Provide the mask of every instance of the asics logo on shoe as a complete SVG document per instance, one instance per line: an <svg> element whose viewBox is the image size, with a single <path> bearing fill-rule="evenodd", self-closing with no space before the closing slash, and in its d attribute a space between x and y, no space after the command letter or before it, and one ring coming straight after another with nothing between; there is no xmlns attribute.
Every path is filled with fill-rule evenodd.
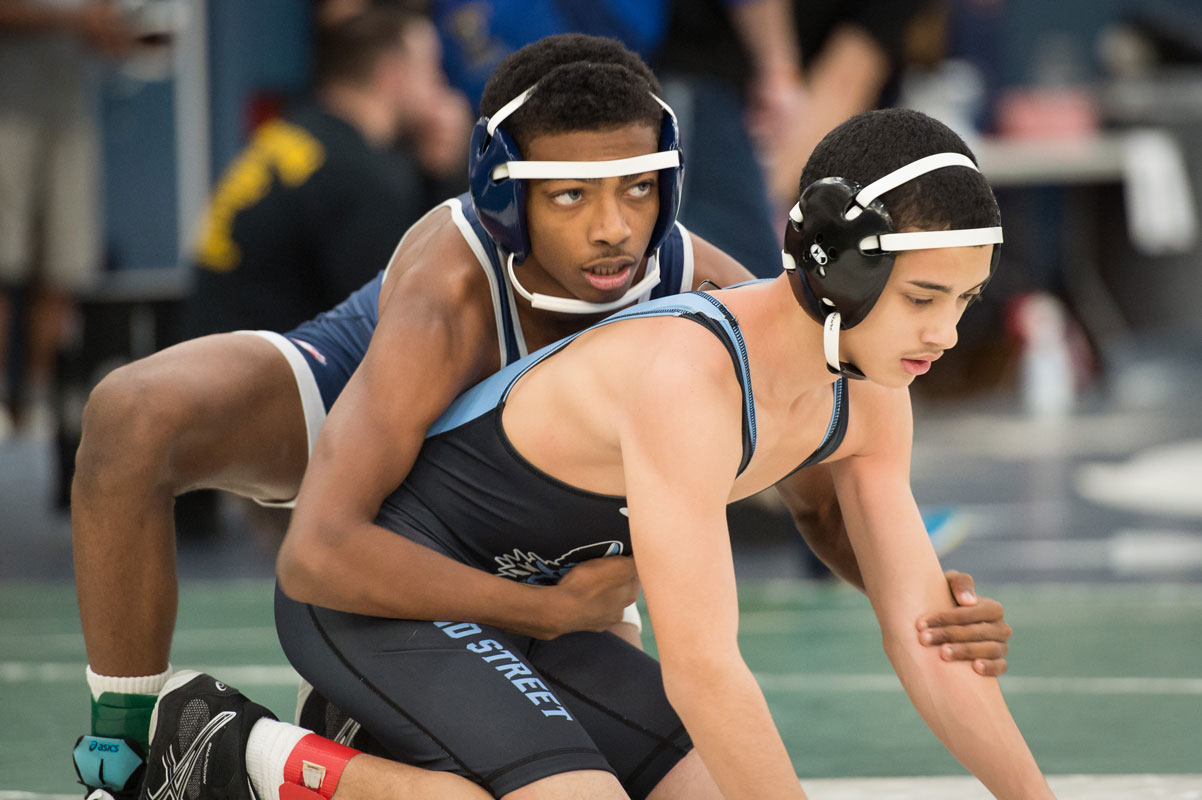
<svg viewBox="0 0 1202 800"><path fill-rule="evenodd" d="M219 681L214 680L214 684L217 690L223 692L228 691L228 687L226 685Z"/></svg>
<svg viewBox="0 0 1202 800"><path fill-rule="evenodd" d="M169 746L162 759L165 776L163 784L157 789L148 792L149 800L187 800L186 789L192 774L202 756L206 755L209 744L220 731L237 717L237 711L224 711L219 713L206 725L178 759L174 756L174 748Z"/></svg>
<svg viewBox="0 0 1202 800"><path fill-rule="evenodd" d="M88 748L90 752L100 751L98 752L108 752L117 753L121 749L119 744L111 743L104 743L93 739Z"/></svg>

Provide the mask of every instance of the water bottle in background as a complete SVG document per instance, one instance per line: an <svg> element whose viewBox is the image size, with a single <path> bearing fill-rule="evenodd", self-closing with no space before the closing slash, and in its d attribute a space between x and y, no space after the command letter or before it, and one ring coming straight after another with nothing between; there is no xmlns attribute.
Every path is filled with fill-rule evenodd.
<svg viewBox="0 0 1202 800"><path fill-rule="evenodd" d="M1051 419L1063 417L1072 412L1076 399L1076 369L1069 338L1070 331L1068 314L1060 301L1052 295L1044 292L1034 292L1017 299L1013 307L1012 328L1021 343L1018 384L1022 406L1026 413L1036 418Z"/></svg>

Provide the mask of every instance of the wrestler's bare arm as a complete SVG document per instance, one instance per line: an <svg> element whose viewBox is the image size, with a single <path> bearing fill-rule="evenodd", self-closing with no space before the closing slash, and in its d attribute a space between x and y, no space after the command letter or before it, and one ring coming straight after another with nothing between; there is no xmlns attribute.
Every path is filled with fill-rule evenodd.
<svg viewBox="0 0 1202 800"><path fill-rule="evenodd" d="M952 608L953 602L908 484L912 431L911 411L906 390L856 384L850 402L859 411L845 441L852 455L832 463L832 473L849 534L869 597L880 624L885 651L918 712L949 750L999 798L1052 797L1050 790L1008 710L996 681L975 675L966 664L942 662L936 652L922 646L914 635L914 620L925 611Z"/></svg>
<svg viewBox="0 0 1202 800"><path fill-rule="evenodd" d="M551 637L573 629L602 629L620 617L622 603L632 602L635 590L632 566L625 560L594 567L614 574L612 580L559 589L520 584L468 567L374 524L381 502L407 477L430 426L458 394L499 367L492 308L486 282L461 237L446 229L418 230L395 257L381 299L380 319L364 360L333 407L316 444L276 566L282 590L294 599L354 613L403 618L472 620L535 636Z"/></svg>
<svg viewBox="0 0 1202 800"><path fill-rule="evenodd" d="M688 351L691 359L649 358L645 371L622 384L629 387L621 422L621 444L632 541L661 660L666 692L709 770L726 797L797 798L804 797L761 690L741 656L737 642L737 599L725 510L742 453L740 391L732 373L729 355L711 334L678 326L692 341L676 347L666 344L665 353ZM645 413L683 395L689 397L669 415Z"/></svg>
<svg viewBox="0 0 1202 800"><path fill-rule="evenodd" d="M754 275L735 259L717 247L698 236L690 233L694 264L694 289L702 289L723 288L754 279Z"/></svg>
<svg viewBox="0 0 1202 800"><path fill-rule="evenodd" d="M939 649L945 659L970 661L981 675L998 676L1007 670L1006 654L1012 630L1004 620L1004 611L1000 603L988 597L976 597L972 575L950 571L947 576L949 586L959 606L940 614L929 608L916 622L915 636L924 637L923 642ZM797 472L777 484L777 489L807 545L835 575L862 590L863 580L846 532L828 465L817 465ZM725 287L753 279L753 275L728 254L696 235L691 233L696 288Z"/></svg>

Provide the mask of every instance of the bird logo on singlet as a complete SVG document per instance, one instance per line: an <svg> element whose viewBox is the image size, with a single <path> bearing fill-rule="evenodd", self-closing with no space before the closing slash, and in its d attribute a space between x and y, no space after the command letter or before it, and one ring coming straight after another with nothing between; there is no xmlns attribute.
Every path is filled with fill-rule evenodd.
<svg viewBox="0 0 1202 800"><path fill-rule="evenodd" d="M527 583L538 585L551 585L557 583L564 573L586 560L623 554L624 546L621 541L609 540L590 544L575 548L555 559L545 559L532 551L528 552L515 548L512 553L495 556L494 559L498 565L497 575Z"/></svg>

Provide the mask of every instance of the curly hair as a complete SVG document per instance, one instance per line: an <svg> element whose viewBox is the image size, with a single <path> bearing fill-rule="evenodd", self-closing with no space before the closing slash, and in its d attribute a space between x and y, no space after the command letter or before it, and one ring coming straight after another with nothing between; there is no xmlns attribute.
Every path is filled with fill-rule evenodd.
<svg viewBox="0 0 1202 800"><path fill-rule="evenodd" d="M658 129L664 112L651 95L661 92L657 79L641 58L614 39L576 34L549 36L506 56L488 80L481 101L481 114L491 117L505 104L534 85L535 90L528 101L503 123L504 130L521 146L535 136L585 130L602 130L639 123Z"/></svg>
<svg viewBox="0 0 1202 800"><path fill-rule="evenodd" d="M815 148L802 172L800 186L802 190L815 181L828 177L839 177L865 185L917 159L937 153L954 152L966 155L976 164L976 158L963 139L944 124L922 113L906 109L885 109L856 115L829 132ZM926 173L884 194L882 199L892 219L895 230L939 230L995 226L999 224L1000 214L993 192L982 174L974 170L947 168Z"/></svg>

